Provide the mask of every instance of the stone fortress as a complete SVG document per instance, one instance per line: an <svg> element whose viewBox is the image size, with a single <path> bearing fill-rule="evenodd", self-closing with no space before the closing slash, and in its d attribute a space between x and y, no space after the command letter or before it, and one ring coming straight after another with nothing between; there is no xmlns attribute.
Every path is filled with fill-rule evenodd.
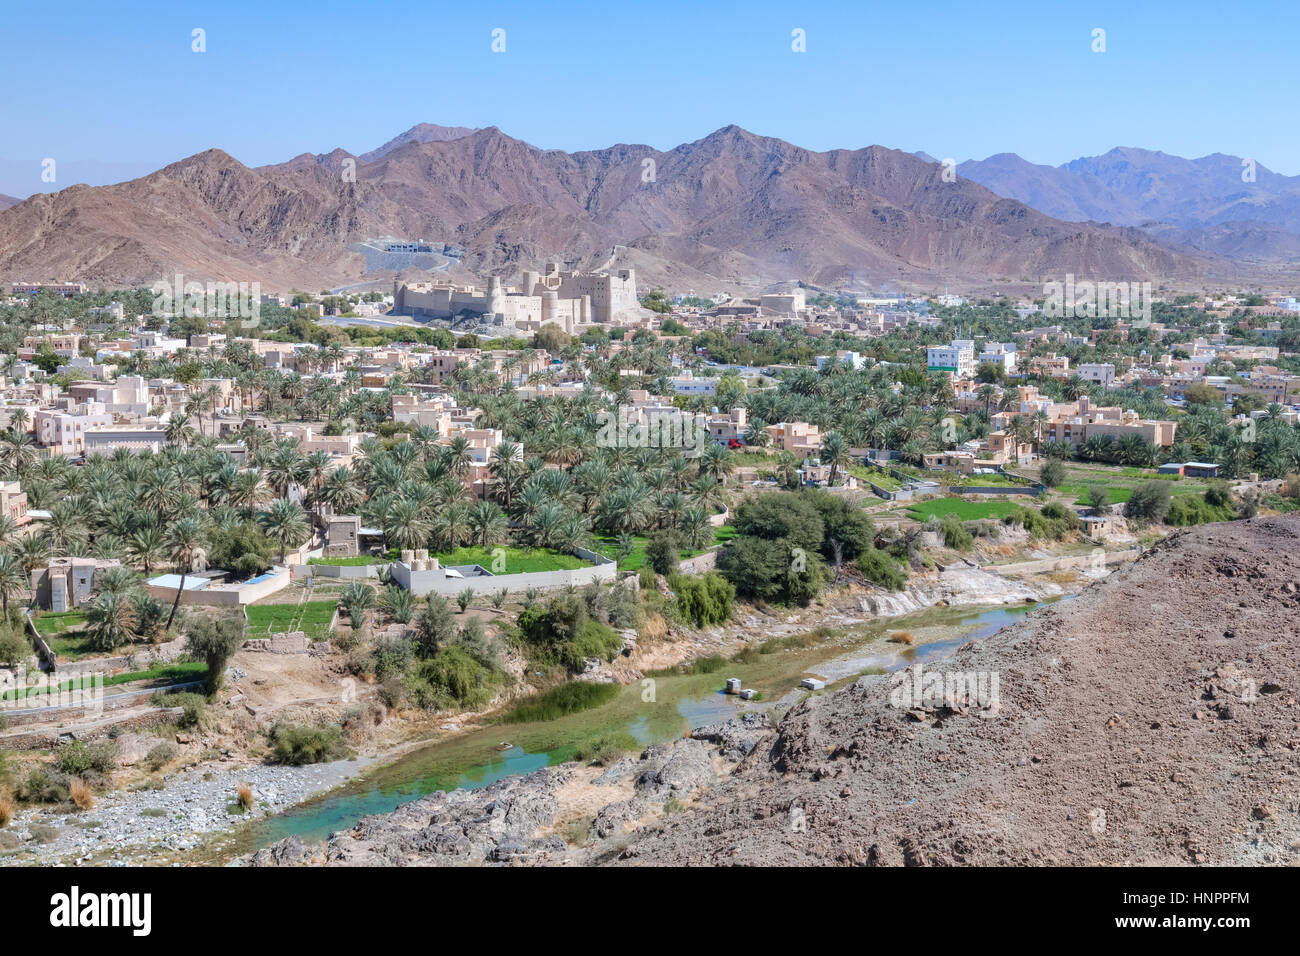
<svg viewBox="0 0 1300 956"><path fill-rule="evenodd" d="M524 270L521 286L507 289L499 276L490 277L486 292L472 286L458 286L448 283L406 283L395 277L393 314L436 319L475 318L482 324L517 328L522 331L536 331L541 325L551 323L572 334L577 326L599 323L611 323L636 314L640 307L636 292L635 271L631 269L620 270L614 274L562 271L557 263L548 261L543 272Z"/></svg>

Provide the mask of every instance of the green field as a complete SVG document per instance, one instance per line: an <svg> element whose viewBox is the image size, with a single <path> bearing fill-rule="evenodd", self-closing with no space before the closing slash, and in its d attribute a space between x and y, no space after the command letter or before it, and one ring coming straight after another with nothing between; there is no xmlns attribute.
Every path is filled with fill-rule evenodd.
<svg viewBox="0 0 1300 956"><path fill-rule="evenodd" d="M303 604L276 604L250 605L246 608L248 621L248 638L253 639L265 638L276 632L304 631L309 640L315 641L327 639L338 600L307 601Z"/></svg>
<svg viewBox="0 0 1300 956"><path fill-rule="evenodd" d="M149 670L124 673L106 677L102 683L107 687L142 681L151 681L163 686L203 679L207 673L207 665L202 662L188 662L184 663L161 666ZM69 691L79 686L79 680L75 678L59 684L58 690ZM0 695L0 700L14 700L18 691L11 690Z"/></svg>
<svg viewBox="0 0 1300 956"><path fill-rule="evenodd" d="M970 520L1005 517L1026 503L1021 500L992 499L975 501L958 498L938 498L914 503L907 510L908 517L922 523L932 516L942 517L953 513L963 520Z"/></svg>
<svg viewBox="0 0 1300 956"><path fill-rule="evenodd" d="M69 611L65 612L46 612L32 617L37 630L58 659L70 662L106 654L92 645L86 635L80 629L86 624L86 614L82 611Z"/></svg>
<svg viewBox="0 0 1300 956"><path fill-rule="evenodd" d="M502 545L490 548L474 547L460 547L453 552L431 553L430 557L436 557L442 565L478 565L497 575L504 575L561 570L572 570L590 566L588 562L577 556L547 549L528 549ZM498 562L498 558L504 558L504 567Z"/></svg>
<svg viewBox="0 0 1300 956"><path fill-rule="evenodd" d="M632 554L620 561L617 568L622 571L639 571L645 564L645 551L649 538L642 535L634 535L634 548ZM722 545L733 538L736 533L735 528L729 524L715 529L713 544L703 549L682 549L681 558L686 559L697 556L712 547ZM617 537L609 534L594 535L594 550L607 557L614 558L617 552Z"/></svg>

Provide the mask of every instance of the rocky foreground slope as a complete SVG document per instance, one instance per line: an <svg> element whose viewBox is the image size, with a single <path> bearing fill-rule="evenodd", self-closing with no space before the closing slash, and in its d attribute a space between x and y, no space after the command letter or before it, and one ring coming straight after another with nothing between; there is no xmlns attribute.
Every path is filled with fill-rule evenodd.
<svg viewBox="0 0 1300 956"><path fill-rule="evenodd" d="M479 793L436 794L334 836L322 854L290 842L259 852L255 863L571 863L645 865L1257 864L1300 861L1300 519L1263 518L1179 532L1112 577L925 668L933 673L975 675L986 691L980 700L900 699L899 676L866 676L837 693L812 696L790 710L773 730L755 715L623 762L600 774L572 764L504 782ZM996 674L996 699L986 692Z"/></svg>

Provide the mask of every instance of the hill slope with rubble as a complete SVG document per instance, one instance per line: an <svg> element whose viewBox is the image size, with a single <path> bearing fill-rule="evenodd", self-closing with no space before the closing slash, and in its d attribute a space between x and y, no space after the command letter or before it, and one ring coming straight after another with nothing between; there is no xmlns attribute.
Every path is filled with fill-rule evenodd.
<svg viewBox="0 0 1300 956"><path fill-rule="evenodd" d="M890 677L868 677L837 693L808 699L786 715L769 747L760 747L697 809L646 829L606 858L635 864L1225 864L1294 863L1300 860L1300 687L1300 519L1263 518L1201 527L1173 535L1129 568L979 643L970 643L933 669L999 672L1001 709L994 717L930 708L920 713L890 706Z"/></svg>

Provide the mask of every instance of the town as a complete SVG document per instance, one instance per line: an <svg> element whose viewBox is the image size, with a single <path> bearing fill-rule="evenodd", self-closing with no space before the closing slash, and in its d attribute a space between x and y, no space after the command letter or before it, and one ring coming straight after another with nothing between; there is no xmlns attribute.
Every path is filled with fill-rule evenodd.
<svg viewBox="0 0 1300 956"><path fill-rule="evenodd" d="M550 262L516 277L492 275L481 286L377 280L369 290L260 292L254 309L203 316L146 288L92 289L81 281L9 282L0 312L0 595L3 599L0 848L28 861L92 861L150 850L180 861L211 850L229 818L273 815L417 740L461 740L465 756L454 772L471 774L489 751L520 755L557 731L596 772L680 733L676 708L727 676L726 717L754 729L812 692L830 692L923 646L962 633L962 609L1040 608L1112 574L1180 528L1294 512L1300 504L1300 302L1223 288L1155 295L1150 318L1044 315L1045 296L865 295L792 283L771 293L638 289L636 272L585 273ZM112 813L116 839L107 845L61 819ZM638 794L625 819L658 815L681 794ZM92 674L99 682L90 704L69 707L56 694ZM624 833L623 823L599 815L577 847ZM241 835L220 853L268 852ZM332 769L310 784L299 771L310 764Z"/></svg>

